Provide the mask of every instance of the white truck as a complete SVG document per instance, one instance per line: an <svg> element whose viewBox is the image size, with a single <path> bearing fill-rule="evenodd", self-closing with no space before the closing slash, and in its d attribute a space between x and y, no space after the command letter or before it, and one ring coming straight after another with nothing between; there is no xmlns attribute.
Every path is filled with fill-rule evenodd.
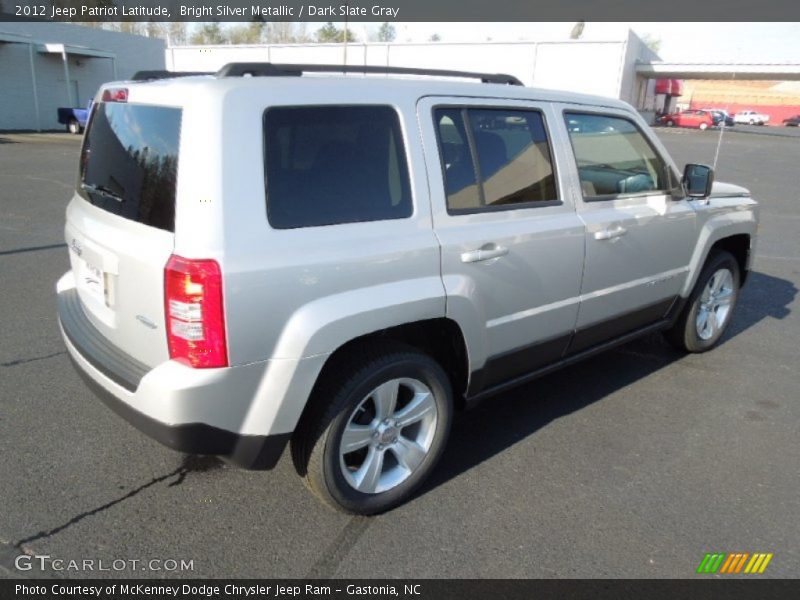
<svg viewBox="0 0 800 600"><path fill-rule="evenodd" d="M768 122L770 117L768 115L751 110L745 110L735 114L734 118L734 122L738 124L749 124L764 125Z"/></svg>

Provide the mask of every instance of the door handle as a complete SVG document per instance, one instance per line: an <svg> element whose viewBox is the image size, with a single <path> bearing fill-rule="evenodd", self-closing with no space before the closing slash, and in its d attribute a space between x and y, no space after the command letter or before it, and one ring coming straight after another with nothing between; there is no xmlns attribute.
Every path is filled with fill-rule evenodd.
<svg viewBox="0 0 800 600"><path fill-rule="evenodd" d="M489 260L507 255L510 252L508 248L494 244L487 244L476 250L468 251L461 254L461 260L465 263L471 263Z"/></svg>
<svg viewBox="0 0 800 600"><path fill-rule="evenodd" d="M593 237L597 240L607 240L620 237L627 233L627 229L621 226L619 226L613 229L607 229L595 232Z"/></svg>

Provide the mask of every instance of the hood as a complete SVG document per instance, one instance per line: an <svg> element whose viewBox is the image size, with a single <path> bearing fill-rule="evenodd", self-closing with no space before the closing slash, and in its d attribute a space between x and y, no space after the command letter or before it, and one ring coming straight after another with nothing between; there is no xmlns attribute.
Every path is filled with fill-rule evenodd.
<svg viewBox="0 0 800 600"><path fill-rule="evenodd" d="M744 187L729 183L714 181L712 188L711 197L729 197L750 196L750 191Z"/></svg>

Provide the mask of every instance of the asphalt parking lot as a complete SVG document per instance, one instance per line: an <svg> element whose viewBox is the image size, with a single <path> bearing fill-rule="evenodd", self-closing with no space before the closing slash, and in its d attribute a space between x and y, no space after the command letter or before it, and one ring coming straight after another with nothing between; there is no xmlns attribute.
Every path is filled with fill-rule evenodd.
<svg viewBox="0 0 800 600"><path fill-rule="evenodd" d="M763 126L743 124L733 126L725 129L729 132L738 133L751 133L761 135L768 135L786 137L800 137L800 127L790 127L778 125L774 126Z"/></svg>
<svg viewBox="0 0 800 600"><path fill-rule="evenodd" d="M737 134L753 134L780 137L800 137L800 127L790 127L778 125L776 126L763 126L744 124L725 127L724 136L730 133ZM719 133L720 127L709 128L708 132L714 134ZM656 126L659 131L668 128L665 126ZM687 131L677 128L673 131Z"/></svg>
<svg viewBox="0 0 800 600"><path fill-rule="evenodd" d="M724 343L710 354L684 356L673 351L657 336L647 337L487 401L457 419L448 450L433 479L412 502L376 518L348 517L322 507L307 493L286 456L272 473L245 472L210 458L188 458L160 446L119 419L89 393L66 358L56 323L54 285L69 263L62 236L63 214L75 177L80 140L63 134L0 136L0 312L3 324L0 362L0 576L42 576L38 570L17 572L13 559L21 553L65 560L192 560L192 571L46 572L46 576L339 577L692 577L705 552L771 552L775 555L763 577L800 577L800 318L800 140L793 137L725 133L716 178L748 186L762 203L761 235L755 267ZM715 131L658 130L677 162L713 162L718 143Z"/></svg>

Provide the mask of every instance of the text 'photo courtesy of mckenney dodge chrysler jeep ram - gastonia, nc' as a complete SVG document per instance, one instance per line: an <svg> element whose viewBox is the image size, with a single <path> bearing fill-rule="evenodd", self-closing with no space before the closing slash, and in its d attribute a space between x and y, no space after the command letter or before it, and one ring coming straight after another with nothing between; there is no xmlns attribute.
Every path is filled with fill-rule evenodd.
<svg viewBox="0 0 800 600"><path fill-rule="evenodd" d="M614 99L524 87L511 75L380 68L381 77L314 73L350 70L344 66L231 63L215 73L180 77L154 72L100 87L92 105L82 147L76 188L66 211L66 239L72 268L57 282L58 318L70 358L89 386L117 413L163 444L186 453L216 455L243 468L270 469L286 451L310 489L322 502L352 514L379 514L408 500L434 469L445 447L454 414L489 396L658 329L676 347L689 353L712 350L725 331L751 267L758 223L758 205L745 188L715 181L712 168L694 163L679 169L645 121L628 103Z"/></svg>

